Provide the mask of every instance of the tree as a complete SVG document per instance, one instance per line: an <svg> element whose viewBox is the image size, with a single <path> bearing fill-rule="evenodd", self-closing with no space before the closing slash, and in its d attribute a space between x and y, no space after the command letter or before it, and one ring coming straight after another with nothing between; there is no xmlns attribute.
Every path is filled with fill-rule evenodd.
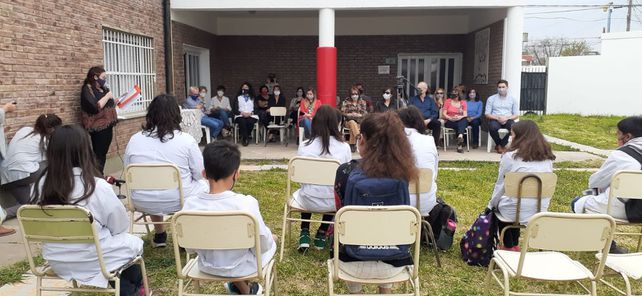
<svg viewBox="0 0 642 296"><path fill-rule="evenodd" d="M568 56L586 55L592 50L585 40L571 41L564 38L547 38L545 39L536 41L526 45L526 52L534 57L533 63L536 65L546 65L549 57Z"/></svg>
<svg viewBox="0 0 642 296"><path fill-rule="evenodd" d="M578 41L574 41L570 43L565 46L561 53L561 56L578 56L587 55L591 50L591 48L585 40L580 40Z"/></svg>

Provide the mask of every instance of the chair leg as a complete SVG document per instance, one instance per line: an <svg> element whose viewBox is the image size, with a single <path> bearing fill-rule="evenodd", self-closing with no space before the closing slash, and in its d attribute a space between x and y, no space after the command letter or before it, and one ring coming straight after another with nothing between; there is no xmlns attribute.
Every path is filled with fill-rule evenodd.
<svg viewBox="0 0 642 296"><path fill-rule="evenodd" d="M179 277L178 284L178 295L181 296L184 294L183 279L180 279Z"/></svg>
<svg viewBox="0 0 642 296"><path fill-rule="evenodd" d="M446 148L448 144L447 136L448 138L447 132L446 134L444 130L442 130L443 141L444 147L444 153L446 150Z"/></svg>
<svg viewBox="0 0 642 296"><path fill-rule="evenodd" d="M148 236L151 232L150 229L149 224L145 224L146 232L147 230L147 234ZM141 214L143 215L142 217L144 222L146 223L148 222L147 219L147 215L145 214Z"/></svg>
<svg viewBox="0 0 642 296"><path fill-rule="evenodd" d="M36 296L41 296L42 294L42 277L40 276L36 276Z"/></svg>
<svg viewBox="0 0 642 296"><path fill-rule="evenodd" d="M426 221L422 221L422 223L427 230L427 233L433 246L433 250L435 254L436 263L439 268L443 267L442 266L440 260L439 254L439 250L436 245L436 240L434 236L434 233L430 224Z"/></svg>
<svg viewBox="0 0 642 296"><path fill-rule="evenodd" d="M78 288L78 284L76 280L72 280L72 284L73 288Z"/></svg>
<svg viewBox="0 0 642 296"><path fill-rule="evenodd" d="M146 296L151 296L150 293L149 281L148 280L147 273L144 261L142 258L139 263L141 268L141 271L143 279L143 285L145 293Z"/></svg>
<svg viewBox="0 0 642 296"><path fill-rule="evenodd" d="M121 278L117 277L114 279L115 287L115 296L120 296L120 279Z"/></svg>
<svg viewBox="0 0 642 296"><path fill-rule="evenodd" d="M466 133L467 149L468 152L470 152L470 136L471 134L467 128Z"/></svg>
<svg viewBox="0 0 642 296"><path fill-rule="evenodd" d="M642 244L642 227L640 227L640 235L638 239L638 243L637 247L636 252L640 252L640 251Z"/></svg>
<svg viewBox="0 0 642 296"><path fill-rule="evenodd" d="M284 254L286 237L286 230L288 222L287 219L289 216L288 206L286 200L286 204L284 206L283 224L282 227L281 246L280 251L279 262L282 262Z"/></svg>

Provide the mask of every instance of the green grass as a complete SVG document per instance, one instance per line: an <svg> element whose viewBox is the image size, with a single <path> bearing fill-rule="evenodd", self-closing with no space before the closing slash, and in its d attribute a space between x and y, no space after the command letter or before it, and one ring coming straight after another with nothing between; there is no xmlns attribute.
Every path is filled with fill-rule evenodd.
<svg viewBox="0 0 642 296"><path fill-rule="evenodd" d="M25 260L14 264L0 269L0 287L8 283L13 283L21 281L23 278L23 274L29 270L29 262ZM34 259L37 264L41 264L45 261L39 256Z"/></svg>
<svg viewBox="0 0 642 296"><path fill-rule="evenodd" d="M458 243L462 236L486 205L490 197L497 175L498 164L479 162L442 162L441 167L457 167L472 168L476 170L443 170L439 172L438 187L438 195L457 210L459 220L453 248L441 254L443 268L436 268L433 252L423 247L421 251L420 264L420 276L422 295L481 295L487 268L467 266L461 259ZM327 295L327 267L328 251L309 250L306 254L300 254L295 250L299 227L295 226L293 230L293 237L287 238L284 262L277 263L279 295ZM253 195L259 200L261 211L266 223L279 238L283 239L281 235L282 215L286 181L286 171L276 169L271 171L251 172L243 172L235 187L236 192ZM160 249L151 249L146 238L145 259L155 295L177 295L176 270L172 248ZM550 207L551 211L569 212L569 201L585 187L590 173L562 169L556 172L559 178L556 192ZM574 291L578 290L575 285L538 283L518 281L512 287L554 293ZM581 261L591 268L594 261L591 253L580 257ZM224 292L220 284L206 286L205 291ZM600 295L614 295L601 284L599 288ZM346 293L345 286L339 282L338 287ZM10 279L2 278L7 281L16 281L16 276ZM564 162L563 167L573 166ZM630 241L624 241L628 246L632 245ZM498 285L493 284L493 289L498 289ZM311 229L317 229L314 224ZM4 274L5 268L0 273Z"/></svg>
<svg viewBox="0 0 642 296"><path fill-rule="evenodd" d="M572 114L553 114L544 116L530 115L522 117L536 121L544 134L574 142L602 149L612 149L617 148L616 141L617 122L624 118L620 116L583 116Z"/></svg>

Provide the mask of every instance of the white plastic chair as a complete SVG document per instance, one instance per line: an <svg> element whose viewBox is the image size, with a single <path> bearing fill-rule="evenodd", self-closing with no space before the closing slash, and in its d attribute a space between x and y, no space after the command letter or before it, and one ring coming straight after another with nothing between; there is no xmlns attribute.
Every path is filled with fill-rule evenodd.
<svg viewBox="0 0 642 296"><path fill-rule="evenodd" d="M578 214L543 212L535 215L529 220L524 239L520 252L496 250L490 263L485 283L486 295L490 295L490 281L493 277L503 291L504 295L561 295L557 294L517 291L510 291L510 278L544 281L577 282L588 294L565 294L569 295L597 295L596 286L597 282L602 276L607 256L603 256L593 272L579 262L572 259L562 252L600 252L607 254L610 246L615 228L615 222L612 217L604 214ZM590 289L583 285L580 281L590 281L591 285ZM539 251L529 252L528 248L543 250ZM501 271L501 276L496 273Z"/></svg>
<svg viewBox="0 0 642 296"><path fill-rule="evenodd" d="M262 260L259 223L251 213L236 211L224 211L220 212L202 211L179 211L171 218L174 253L178 278L178 296L229 295L227 294L201 294L200 287L200 282L221 282L258 280L264 287L263 295L269 295L274 288L274 294L278 295L276 289L276 271L273 258L263 267ZM191 250L219 250L252 249L256 257L257 267L256 272L244 277L234 278L217 276L205 273L199 270L198 257L190 258L190 254L186 252L186 261L183 267L180 252L180 247ZM195 293L187 292L193 282Z"/></svg>
<svg viewBox="0 0 642 296"><path fill-rule="evenodd" d="M282 230L280 254L279 261L283 260L287 237L286 235L291 233L291 227L293 222L315 222L329 224L335 223L331 221L326 222L321 220L305 219L291 217L293 213L297 213L306 212L316 214L334 214L334 211L330 212L322 212L310 211L306 209L295 208L292 204L293 200L292 191L292 182L326 186L334 186L337 168L341 165L339 161L334 159L327 159L296 156L289 161L286 194L286 201L284 207L283 225Z"/></svg>
<svg viewBox="0 0 642 296"><path fill-rule="evenodd" d="M267 136L270 130L279 130L280 140L281 144L285 141L286 148L288 144L288 130L289 120L286 120L287 116L287 107L272 107L268 110L272 119L268 126L263 127L264 141L264 145L267 146L267 142L268 136ZM280 120L281 124L276 123L277 120Z"/></svg>
<svg viewBox="0 0 642 296"><path fill-rule="evenodd" d="M368 284L383 284L405 282L411 284L412 293L394 294L390 295L420 295L419 272L419 259L421 228L421 215L416 208L409 206L377 206L373 207L363 206L347 206L342 208L336 213L335 222L333 259L327 260L328 274L329 295L345 295L336 293L334 289L334 282L340 280ZM412 257L413 265L394 277L379 279L368 279L356 278L344 272L340 267L343 262L339 260L339 243L351 245L381 246L398 245L413 245Z"/></svg>
<svg viewBox="0 0 642 296"><path fill-rule="evenodd" d="M492 148L492 144L494 144L495 143L491 136L490 137L490 132L488 132L487 145L487 152L490 153ZM498 131L500 137L504 137L506 135L510 133L511 132L507 129L501 128ZM510 140L509 141L510 143Z"/></svg>
<svg viewBox="0 0 642 296"><path fill-rule="evenodd" d="M444 151L446 151L446 149L449 144L449 136L451 136L455 137L457 133L454 129L450 128L446 128L446 127L442 125L442 133L444 145ZM467 149L467 151L470 151L470 142L471 128L469 125L466 129L465 133L463 134L466 141Z"/></svg>
<svg viewBox="0 0 642 296"><path fill-rule="evenodd" d="M254 125L254 127L253 131L255 135L254 136L256 144L258 144L259 143L260 133L259 123L258 120L257 121ZM233 121L234 123L233 127L234 133L234 142L237 143L238 143L239 134L239 130L238 123L235 122L237 121Z"/></svg>
<svg viewBox="0 0 642 296"><path fill-rule="evenodd" d="M430 168L421 168L419 178L416 182L409 182L409 193L410 195L414 194L416 197L416 207L419 211L421 208L420 194L423 193L430 192L432 186L433 172ZM441 267L441 264L439 256L439 252L436 246L436 241L433 230L430 224L426 220L422 218L422 231L424 235L426 242L432 244L435 255L436 263L438 267Z"/></svg>
<svg viewBox="0 0 642 296"><path fill-rule="evenodd" d="M134 264L139 264L141 268L144 288L146 296L150 293L144 260L141 256L137 256L122 266L114 270L107 270L104 260L97 229L93 224L94 219L91 213L82 207L71 205L40 206L36 205L23 205L18 211L17 215L31 272L36 276L36 295L41 296L43 291L62 292L69 292L110 293L116 296L120 296L120 276L123 271ZM72 281L73 287L65 287L43 286L43 279L56 279L61 280L47 263L43 266L36 266L31 248L31 243L82 244L88 244L95 248L97 256L97 263L103 276L110 281L114 281L114 288L87 288L79 287L76 281Z"/></svg>

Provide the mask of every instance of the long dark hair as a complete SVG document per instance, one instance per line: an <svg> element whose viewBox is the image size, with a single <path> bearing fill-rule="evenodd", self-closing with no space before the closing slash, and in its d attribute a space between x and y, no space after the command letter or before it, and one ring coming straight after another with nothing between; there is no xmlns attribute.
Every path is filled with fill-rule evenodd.
<svg viewBox="0 0 642 296"><path fill-rule="evenodd" d="M511 129L514 134L514 138L513 138L508 151L515 151L514 157L518 157L527 162L533 161L554 160L556 158L552 151L550 144L546 141L535 122L530 120L522 120L512 125Z"/></svg>
<svg viewBox="0 0 642 296"><path fill-rule="evenodd" d="M40 150L44 152L47 141L48 142L49 138L55 127L62 125L62 121L57 115L53 114L41 114L36 120L32 132L26 135L23 139L33 135L40 135L41 137L39 145L40 146Z"/></svg>
<svg viewBox="0 0 642 296"><path fill-rule="evenodd" d="M418 172L410 143L403 129L403 125L396 112L386 112L382 113L373 113L366 115L361 124L360 129L361 134L365 139L365 146L361 152L362 159L359 164L367 176L372 177L387 177L405 180L406 181L416 180Z"/></svg>
<svg viewBox="0 0 642 296"><path fill-rule="evenodd" d="M476 89L475 88L471 88L467 91L466 96L466 98L469 102L470 100L469 95L471 91L475 91L475 96L474 101L476 102L480 100L480 96Z"/></svg>
<svg viewBox="0 0 642 296"><path fill-rule="evenodd" d="M182 120L181 114L175 97L167 94L162 94L155 97L147 108L146 121L142 126L143 132L146 136L155 137L159 139L163 143L174 137L174 131L181 131L180 124Z"/></svg>
<svg viewBox="0 0 642 296"><path fill-rule="evenodd" d="M421 134L425 134L426 129L423 116L417 107L413 106L408 106L408 108L402 109L399 111L399 115L400 119L403 123L406 128L412 128L416 130Z"/></svg>
<svg viewBox="0 0 642 296"><path fill-rule="evenodd" d="M48 163L35 184L40 184L44 177L44 181L41 189L38 185L34 186L34 193L33 197L36 203L41 206L50 205L54 205L77 204L91 196L94 193L96 185L95 177L102 177L97 168L94 154L92 150L88 134L83 128L77 125L64 125L55 129L50 138L46 153ZM71 195L75 185L83 186L82 194L79 198L72 202ZM80 184L75 184L74 168L80 168Z"/></svg>
<svg viewBox="0 0 642 296"><path fill-rule="evenodd" d="M97 87L99 86L95 77L99 76L106 71L103 66L95 66L93 67L92 67L88 70L87 75L84 81L84 84L89 85L95 88L99 88Z"/></svg>
<svg viewBox="0 0 642 296"><path fill-rule="evenodd" d="M338 110L327 105L323 105L319 107L312 121L310 141L309 139L304 145L309 145L318 138L321 140L322 148L320 155L327 154L331 154L329 149L330 143L330 137L334 137L338 141L343 142L342 137L339 131L339 126L342 120L342 115Z"/></svg>
<svg viewBox="0 0 642 296"><path fill-rule="evenodd" d="M237 93L237 97L242 95L242 89L244 85L247 85L249 88L248 93L249 97L253 100L255 97L254 89L250 83L246 81L241 84Z"/></svg>

